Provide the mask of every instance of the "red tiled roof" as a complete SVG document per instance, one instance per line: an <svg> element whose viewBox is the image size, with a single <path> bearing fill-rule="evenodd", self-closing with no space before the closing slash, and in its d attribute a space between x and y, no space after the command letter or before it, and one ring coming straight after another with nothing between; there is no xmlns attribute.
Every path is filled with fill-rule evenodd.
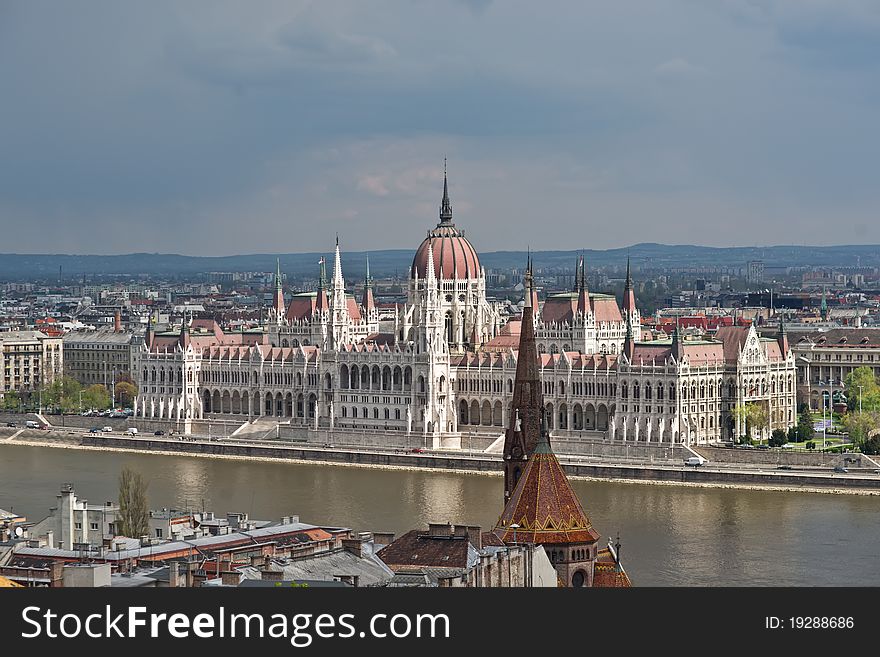
<svg viewBox="0 0 880 657"><path fill-rule="evenodd" d="M496 525L495 531L505 543L561 544L588 543L598 541L599 535L593 528L556 457L547 445L545 450L540 443L530 456L513 492ZM515 530L510 526L519 525Z"/></svg>
<svg viewBox="0 0 880 657"><path fill-rule="evenodd" d="M467 537L453 536L431 536L427 531L411 530L377 552L377 556L392 570L429 567L434 568L452 568L459 569L467 567L469 541Z"/></svg>
<svg viewBox="0 0 880 657"><path fill-rule="evenodd" d="M596 322L622 322L622 316L618 305L616 299L612 298L603 298L593 298L592 301Z"/></svg>

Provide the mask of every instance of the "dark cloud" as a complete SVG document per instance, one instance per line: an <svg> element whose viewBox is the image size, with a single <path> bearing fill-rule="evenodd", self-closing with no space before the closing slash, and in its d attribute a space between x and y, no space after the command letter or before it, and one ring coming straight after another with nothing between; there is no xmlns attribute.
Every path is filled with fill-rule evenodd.
<svg viewBox="0 0 880 657"><path fill-rule="evenodd" d="M873 128L879 102L875 86L877 12L871 3L773 0L615 4L388 0L374 3L262 2L125 3L87 0L74 4L37 1L4 5L0 30L0 226L20 251L170 251L202 254L324 248L338 229L353 248L410 247L436 218L442 157L449 155L457 216L483 249L520 247L523 235L542 227L530 242L540 249L570 243L601 247L644 241L751 244L792 241L840 242L854 239L845 226L861 226L858 239L880 241L872 216L878 197L874 161L880 138ZM838 231L826 230L832 216Z"/></svg>

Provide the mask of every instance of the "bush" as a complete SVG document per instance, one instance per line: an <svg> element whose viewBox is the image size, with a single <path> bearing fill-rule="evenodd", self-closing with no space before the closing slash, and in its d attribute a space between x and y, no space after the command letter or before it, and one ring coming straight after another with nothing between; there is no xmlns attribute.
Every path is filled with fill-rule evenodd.
<svg viewBox="0 0 880 657"><path fill-rule="evenodd" d="M875 436L869 439L868 439L862 443L861 448L861 452L867 455L876 455L880 454L880 436Z"/></svg>
<svg viewBox="0 0 880 657"><path fill-rule="evenodd" d="M807 448L805 449L811 450L815 449L815 445L816 446L814 441L808 441L805 446Z"/></svg>
<svg viewBox="0 0 880 657"><path fill-rule="evenodd" d="M768 442L769 447L780 447L788 441L788 435L786 431L778 428L774 429Z"/></svg>

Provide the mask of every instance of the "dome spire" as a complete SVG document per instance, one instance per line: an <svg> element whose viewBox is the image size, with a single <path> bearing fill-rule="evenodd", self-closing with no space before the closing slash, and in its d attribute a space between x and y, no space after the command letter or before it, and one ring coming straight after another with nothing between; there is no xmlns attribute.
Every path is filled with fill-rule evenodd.
<svg viewBox="0 0 880 657"><path fill-rule="evenodd" d="M447 161L444 156L444 180L443 195L440 210L440 224L452 224L452 208L449 197L448 192L447 167Z"/></svg>

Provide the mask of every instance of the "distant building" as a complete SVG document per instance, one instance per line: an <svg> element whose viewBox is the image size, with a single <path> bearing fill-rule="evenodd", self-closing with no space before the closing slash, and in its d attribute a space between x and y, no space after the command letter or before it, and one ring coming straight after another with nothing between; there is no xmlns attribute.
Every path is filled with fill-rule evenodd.
<svg viewBox="0 0 880 657"><path fill-rule="evenodd" d="M749 261L747 264L747 273L746 277L748 283L761 284L764 280L764 261Z"/></svg>
<svg viewBox="0 0 880 657"><path fill-rule="evenodd" d="M40 331L13 331L0 333L0 387L0 398L11 391L24 392L37 390L42 385L48 385L63 374L63 346L61 338L50 336Z"/></svg>
<svg viewBox="0 0 880 657"><path fill-rule="evenodd" d="M844 389L846 377L857 367L867 367L873 370L875 377L880 378L880 328L830 328L808 332L800 335L796 334L792 342L792 348L796 357L798 380L797 394L799 403L805 403L815 410L821 409L823 396L827 391L835 400Z"/></svg>
<svg viewBox="0 0 880 657"><path fill-rule="evenodd" d="M75 331L65 334L63 338L64 348L64 374L76 380L84 386L99 384L110 390L116 377L123 373L132 373L135 353L143 343L142 337L115 327L88 331Z"/></svg>

